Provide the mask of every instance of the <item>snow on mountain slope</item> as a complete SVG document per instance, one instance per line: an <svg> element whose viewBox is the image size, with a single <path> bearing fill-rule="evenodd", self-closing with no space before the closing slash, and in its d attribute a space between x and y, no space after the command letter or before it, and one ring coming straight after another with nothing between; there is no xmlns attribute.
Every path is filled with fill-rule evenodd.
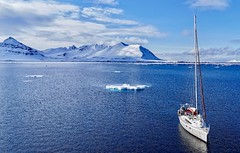
<svg viewBox="0 0 240 153"><path fill-rule="evenodd" d="M27 61L36 61L43 60L44 56L43 54L39 53L39 51L23 44L24 43L19 42L15 39L11 37L9 37L1 43L0 44L0 60L10 60Z"/></svg>
<svg viewBox="0 0 240 153"><path fill-rule="evenodd" d="M79 58L77 57L84 58L90 58L95 54L98 52L107 48L109 48L109 46L102 44L94 44L92 45L84 45L79 47L77 51L74 52L73 57L74 58Z"/></svg>
<svg viewBox="0 0 240 153"><path fill-rule="evenodd" d="M71 50L69 46L69 48L65 47L60 47L58 48L54 48L48 49L44 51L41 52L47 57L54 58L65 58L66 54L69 50Z"/></svg>
<svg viewBox="0 0 240 153"><path fill-rule="evenodd" d="M136 61L151 60L160 60L155 55L145 48L139 45L128 45L122 42L113 46L106 48L91 55L90 57L95 58L97 58L109 60L117 60L119 61L124 60L129 61L133 61L138 60Z"/></svg>
<svg viewBox="0 0 240 153"><path fill-rule="evenodd" d="M48 50L46 55L51 55L51 58L54 58L59 59L63 57L62 55L64 55L65 60L84 61L136 61L155 60L159 60L154 54L147 49L139 45L128 45L122 42L111 46L95 44L91 45L85 45L78 48L72 49L63 48Z"/></svg>
<svg viewBox="0 0 240 153"><path fill-rule="evenodd" d="M91 45L84 45L78 48L74 46L68 47L62 47L58 48L48 49L44 51L43 50L44 55L53 59L59 59L67 61L78 60L82 61L83 60L88 60L85 58L88 58L93 54L98 51L102 50L108 47L109 46L104 45L95 44Z"/></svg>

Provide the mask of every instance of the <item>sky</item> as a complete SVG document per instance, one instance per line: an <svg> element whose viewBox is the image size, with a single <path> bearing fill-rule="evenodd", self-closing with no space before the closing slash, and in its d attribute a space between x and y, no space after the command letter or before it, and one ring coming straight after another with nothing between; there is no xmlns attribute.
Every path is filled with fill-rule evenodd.
<svg viewBox="0 0 240 153"><path fill-rule="evenodd" d="M197 24L198 30L199 46L205 60L218 61L240 61L240 1L238 0L0 0L0 42L10 36L27 45L40 50L51 48L75 45L80 46L86 44L95 44L95 43L112 45L120 42L124 42L130 44L138 44L147 48L159 57L169 60L183 60L192 54L193 44L193 15L197 13Z"/></svg>

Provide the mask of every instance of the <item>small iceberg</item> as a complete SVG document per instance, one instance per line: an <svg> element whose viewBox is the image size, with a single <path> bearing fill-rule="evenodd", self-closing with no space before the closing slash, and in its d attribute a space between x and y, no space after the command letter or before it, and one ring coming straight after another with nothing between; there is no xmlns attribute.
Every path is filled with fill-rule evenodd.
<svg viewBox="0 0 240 153"><path fill-rule="evenodd" d="M31 78L41 78L45 75L27 75L24 77Z"/></svg>
<svg viewBox="0 0 240 153"><path fill-rule="evenodd" d="M115 70L114 73L122 73L122 71Z"/></svg>
<svg viewBox="0 0 240 153"><path fill-rule="evenodd" d="M150 87L146 85L137 85L133 86L135 85L125 84L121 84L123 85L108 85L107 84L106 89L113 91L139 91L143 90L147 87Z"/></svg>

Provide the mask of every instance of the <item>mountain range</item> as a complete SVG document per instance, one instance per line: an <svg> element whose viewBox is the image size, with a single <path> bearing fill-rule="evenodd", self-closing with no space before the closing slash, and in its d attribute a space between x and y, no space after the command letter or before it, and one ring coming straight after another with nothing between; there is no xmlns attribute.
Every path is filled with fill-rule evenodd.
<svg viewBox="0 0 240 153"><path fill-rule="evenodd" d="M150 61L155 60L159 61L160 59L147 49L140 45L129 45L122 42L116 44L112 46L101 44L84 45L79 47L74 46L66 47L53 48L44 50L38 50L28 46L18 41L12 37L9 37L0 44L0 61L127 61L131 62L138 61Z"/></svg>

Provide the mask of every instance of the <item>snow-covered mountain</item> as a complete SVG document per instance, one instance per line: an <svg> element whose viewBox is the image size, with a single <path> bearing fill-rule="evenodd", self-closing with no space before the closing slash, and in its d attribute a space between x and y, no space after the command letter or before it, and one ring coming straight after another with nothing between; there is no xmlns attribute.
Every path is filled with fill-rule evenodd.
<svg viewBox="0 0 240 153"><path fill-rule="evenodd" d="M139 45L128 45L122 42L112 46L108 46L103 44L99 45L100 44L86 45L81 46L78 48L70 48L72 47L66 48L61 48L49 49L45 51L44 55L45 55L52 58L65 60L70 61L68 60L79 61L140 61L155 60L159 60L152 52L145 48Z"/></svg>
<svg viewBox="0 0 240 153"><path fill-rule="evenodd" d="M54 61L140 61L159 60L159 58L155 56L152 52L145 48L139 45L129 45L122 42L111 46L100 44L85 45L78 47L74 46L66 47L61 47L57 48L49 49L42 51L37 50L25 45L13 38L9 37L8 39L4 40L4 42L0 43L0 60L35 61L35 60Z"/></svg>
<svg viewBox="0 0 240 153"><path fill-rule="evenodd" d="M0 60L6 60L29 61L37 61L42 60L45 58L43 54L42 54L37 50L25 45L22 43L11 37L9 37L1 43L0 44Z"/></svg>

